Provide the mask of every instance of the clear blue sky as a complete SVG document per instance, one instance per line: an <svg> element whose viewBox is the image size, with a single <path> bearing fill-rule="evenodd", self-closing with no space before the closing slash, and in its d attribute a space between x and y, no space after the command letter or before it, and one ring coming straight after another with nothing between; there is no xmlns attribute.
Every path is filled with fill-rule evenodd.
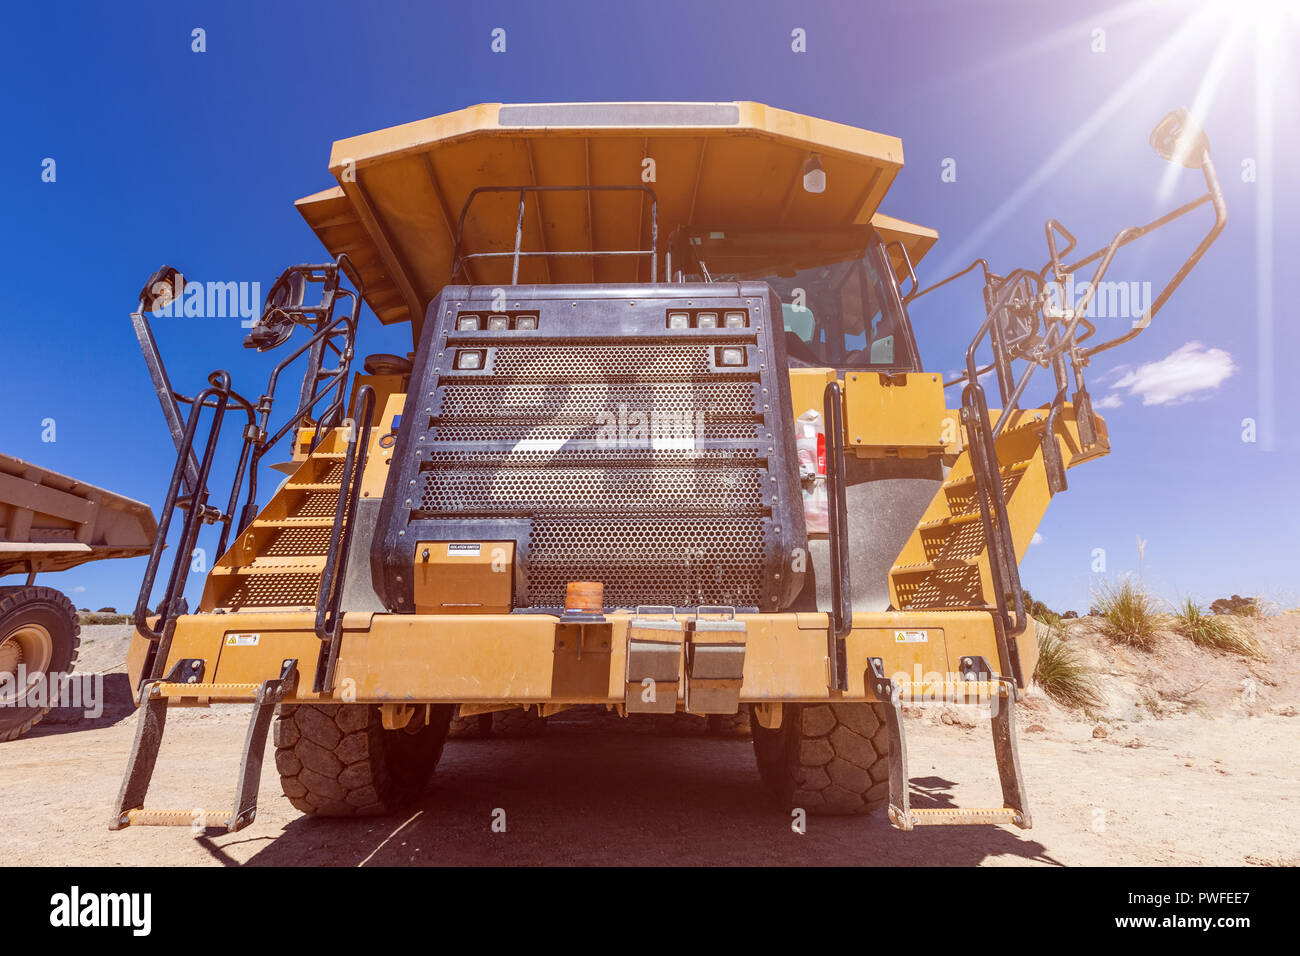
<svg viewBox="0 0 1300 956"><path fill-rule="evenodd" d="M291 202L332 183L326 165L332 140L482 102L751 99L902 137L907 162L882 210L939 229L942 239L921 270L923 284L982 254L998 269L1042 265L1044 218L1059 217L1088 247L1197 193L1198 174L1183 170L1163 203L1156 196L1166 167L1146 145L1147 132L1171 106L1198 104L1220 168L1231 216L1227 231L1149 331L1093 368L1096 398L1110 396L1111 457L1070 472L1071 488L1053 503L1022 569L1026 585L1057 608L1087 608L1094 548L1106 548L1109 576L1137 568L1136 538L1146 539L1145 581L1168 598L1260 592L1296 604L1299 448L1287 411L1298 406L1299 341L1287 292L1297 250L1297 19L1265 27L1280 55L1257 84L1256 2L1101 3L657 2L651 3L313 3L301 13L281 3L29 4L7 8L0 43L0 81L6 135L0 155L1 344L0 449L159 506L174 457L127 318L144 278L165 261L200 279L270 282L289 263L321 259L322 251ZM246 392L260 392L270 357L244 351L237 319L159 319L155 327L177 387L192 393L214 366L228 368ZM955 369L980 319L978 286L973 282L921 301L914 316L925 362L938 371ZM144 561L104 562L48 578L82 606L132 607ZM1118 263L1111 277L1159 283L1205 226L1200 217ZM368 314L359 352L406 350L407 327L383 330ZM1260 333L1260 256L1274 263L1272 338ZM1274 168L1272 249L1259 246L1261 192ZM1272 103L1272 160L1264 140L1259 88ZM1254 418L1272 443L1241 441L1244 418ZM489 50L495 27L507 29L507 53ZM806 30L807 53L791 52L793 29ZM195 27L206 30L206 53L190 51ZM45 158L56 160L56 182L41 182ZM46 418L56 420L56 442L40 439ZM941 181L944 160L955 160L956 182ZM1243 161L1254 162L1255 181L1243 181ZM1217 95L1198 95L1208 74Z"/></svg>

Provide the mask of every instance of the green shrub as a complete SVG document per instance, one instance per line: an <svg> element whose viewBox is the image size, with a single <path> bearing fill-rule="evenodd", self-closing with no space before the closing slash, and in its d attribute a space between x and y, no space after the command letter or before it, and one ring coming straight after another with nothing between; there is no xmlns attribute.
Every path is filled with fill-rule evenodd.
<svg viewBox="0 0 1300 956"><path fill-rule="evenodd" d="M1229 598L1218 598L1210 604L1210 613L1214 615L1232 615L1244 617L1256 617L1261 615L1260 601L1253 597L1244 597L1234 594Z"/></svg>
<svg viewBox="0 0 1300 956"><path fill-rule="evenodd" d="M1115 584L1103 584L1094 596L1095 611L1102 619L1101 627L1104 634L1115 642L1148 650L1156 644L1157 612L1157 600L1145 591L1141 584L1128 577Z"/></svg>
<svg viewBox="0 0 1300 956"><path fill-rule="evenodd" d="M83 625L110 625L131 623L133 617L115 613L110 614L83 610L78 615L79 623Z"/></svg>
<svg viewBox="0 0 1300 956"><path fill-rule="evenodd" d="M1039 654L1033 678L1048 696L1065 706L1075 708L1085 708L1098 705L1101 699L1097 675L1079 656L1075 648L1067 642L1062 631L1056 627L1038 627L1038 642Z"/></svg>

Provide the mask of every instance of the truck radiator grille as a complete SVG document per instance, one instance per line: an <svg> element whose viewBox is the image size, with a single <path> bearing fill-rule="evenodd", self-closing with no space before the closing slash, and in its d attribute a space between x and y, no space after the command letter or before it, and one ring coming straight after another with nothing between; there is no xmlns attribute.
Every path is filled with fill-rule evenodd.
<svg viewBox="0 0 1300 956"><path fill-rule="evenodd" d="M766 286L755 286L738 301L717 299L717 288L682 292L686 287L651 286L649 297L613 296L603 287L530 287L537 299L510 300L511 313L537 311L539 331L460 331L456 319L466 311L491 311L467 297L492 291L450 287L432 304L413 372L372 554L377 589L393 611L412 608L411 571L418 542L513 540L518 565L513 597L515 608L561 609L568 581L602 581L608 606L719 604L772 611L786 606L798 590L803 563L794 560L806 546L784 369L783 340L772 336ZM692 308L745 309L749 323L741 329L669 329L665 319L678 296L692 299ZM468 366L458 356L475 352Z"/></svg>

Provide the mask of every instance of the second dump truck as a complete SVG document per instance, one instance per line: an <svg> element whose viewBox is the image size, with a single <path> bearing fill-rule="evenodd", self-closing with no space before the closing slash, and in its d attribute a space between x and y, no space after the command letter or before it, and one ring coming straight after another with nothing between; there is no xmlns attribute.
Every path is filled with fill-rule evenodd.
<svg viewBox="0 0 1300 956"><path fill-rule="evenodd" d="M780 805L831 814L887 809L893 825L1032 823L1014 741L1014 704L1033 674L1038 645L1016 569L1052 497L1066 488L1066 470L1109 451L1106 426L1093 412L1084 373L1092 357L1137 335L1222 229L1226 213L1204 137L1182 110L1166 116L1151 138L1161 155L1203 172L1207 193L1157 221L1122 231L1094 254L1072 256L1075 238L1051 220L1046 265L998 274L982 259L961 272L983 280L983 306L959 373L948 382L919 355L907 308L920 295L914 271L938 234L880 211L904 158L899 139L749 102L483 105L335 143L329 165L338 185L296 203L332 259L283 272L245 346L284 352L259 398L245 397L220 370L193 396L171 389L147 317L186 287L180 272L164 266L145 287L133 319L179 452L138 606L129 668L141 699L138 734L111 826L202 824L236 830L253 821L266 736L274 719L275 761L286 797L304 813L341 816L390 812L418 793L437 764L452 716L526 710L538 719L581 704L623 713L751 714L758 776ZM1004 801L987 808L912 807L900 706L929 698L987 705ZM169 706L244 704L252 710L234 801L207 811L153 809L145 800ZM1058 293L1085 267L1096 288L1122 246L1203 205L1215 215L1207 234L1141 317L1108 335L1089 319L1088 296L1067 302ZM386 324L410 324L410 353L354 355L362 301ZM193 609L184 600L186 559L206 524L221 553ZM288 480L262 504L256 483L263 458L283 439L289 446ZM235 479L213 484L224 434ZM276 395L282 370L303 369L295 395ZM1034 372L1045 400L1027 403ZM179 563L162 566L169 535Z"/></svg>
<svg viewBox="0 0 1300 956"><path fill-rule="evenodd" d="M66 698L67 682L77 660L80 643L80 625L76 609L64 593L36 581L38 575L70 569L92 561L140 556L150 552L156 530L153 514L145 504L5 454L0 454L0 575L12 581L0 587L0 743L16 739L41 721L51 708Z"/></svg>

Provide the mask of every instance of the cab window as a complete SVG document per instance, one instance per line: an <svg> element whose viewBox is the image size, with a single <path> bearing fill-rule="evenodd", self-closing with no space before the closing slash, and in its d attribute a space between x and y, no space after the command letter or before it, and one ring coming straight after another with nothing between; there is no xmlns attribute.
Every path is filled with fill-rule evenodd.
<svg viewBox="0 0 1300 956"><path fill-rule="evenodd" d="M871 227L854 228L810 234L798 233L764 234L713 230L690 237L687 260L694 268L692 277L715 281L764 279L773 289L781 302L788 358L792 365L908 371L920 370L915 344L880 241Z"/></svg>

